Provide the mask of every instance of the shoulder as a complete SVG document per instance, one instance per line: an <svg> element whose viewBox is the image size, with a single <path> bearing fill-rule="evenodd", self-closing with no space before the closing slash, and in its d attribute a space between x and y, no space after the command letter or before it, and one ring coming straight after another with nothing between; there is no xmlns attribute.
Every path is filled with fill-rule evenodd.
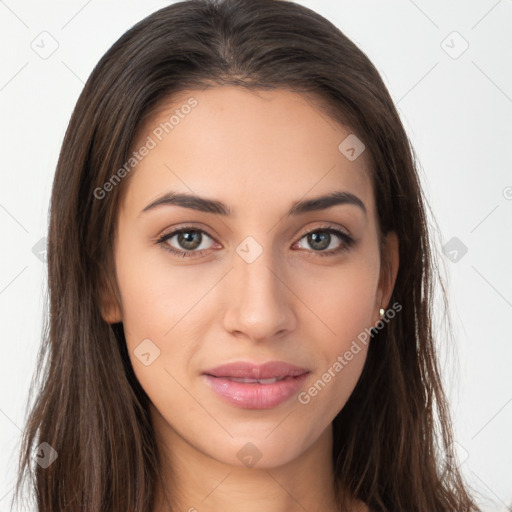
<svg viewBox="0 0 512 512"><path fill-rule="evenodd" d="M354 504L353 512L372 512L368 506L364 502L357 500Z"/></svg>

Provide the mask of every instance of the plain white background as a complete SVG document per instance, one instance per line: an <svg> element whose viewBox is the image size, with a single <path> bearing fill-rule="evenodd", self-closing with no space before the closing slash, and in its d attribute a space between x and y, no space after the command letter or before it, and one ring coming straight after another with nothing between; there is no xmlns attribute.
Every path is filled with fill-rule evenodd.
<svg viewBox="0 0 512 512"><path fill-rule="evenodd" d="M441 361L453 415L457 447L463 470L471 484L482 494L481 506L484 511L512 511L512 347L510 331L512 316L512 153L512 67L512 0L481 0L444 2L417 0L368 1L303 0L299 3L315 10L333 22L365 52L380 71L394 99L421 164L423 184L439 228L435 238L442 268L447 275L454 335L453 340L441 334ZM115 40L138 20L171 2L76 0L38 2L34 0L0 0L0 138L1 142L0 222L1 230L0 303L2 342L0 382L0 511L8 511L14 482L20 434L25 420L25 407L40 341L46 282L44 262L41 257L52 180L62 139L74 105L92 68Z"/></svg>

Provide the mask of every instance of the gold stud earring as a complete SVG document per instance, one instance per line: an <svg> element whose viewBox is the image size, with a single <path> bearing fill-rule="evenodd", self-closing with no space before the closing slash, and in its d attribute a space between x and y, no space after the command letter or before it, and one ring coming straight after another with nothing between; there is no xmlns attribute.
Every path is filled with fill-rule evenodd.
<svg viewBox="0 0 512 512"><path fill-rule="evenodd" d="M385 313L385 309L381 308L380 307L379 313L381 318L383 318L383 317Z"/></svg>

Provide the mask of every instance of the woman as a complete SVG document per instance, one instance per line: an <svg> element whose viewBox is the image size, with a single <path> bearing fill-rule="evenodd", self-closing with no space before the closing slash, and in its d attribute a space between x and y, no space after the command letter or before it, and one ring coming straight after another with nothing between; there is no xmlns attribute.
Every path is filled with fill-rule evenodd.
<svg viewBox="0 0 512 512"><path fill-rule="evenodd" d="M366 56L333 25L313 11L293 3L274 0L193 0L168 6L137 24L118 40L96 66L78 101L61 150L52 193L48 256L50 299L49 328L39 363L48 357L42 387L28 422L20 466L18 495L25 475L31 475L39 510L131 511L136 512L261 510L284 511L467 511L476 509L453 459L449 415L438 372L431 320L432 294L436 276L431 257L423 199L409 142L385 85ZM30 472L33 449L37 463Z"/></svg>

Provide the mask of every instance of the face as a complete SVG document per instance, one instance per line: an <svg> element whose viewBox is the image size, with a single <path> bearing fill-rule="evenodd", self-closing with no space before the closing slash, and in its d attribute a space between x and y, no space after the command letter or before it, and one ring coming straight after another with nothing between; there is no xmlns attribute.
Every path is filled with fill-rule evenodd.
<svg viewBox="0 0 512 512"><path fill-rule="evenodd" d="M369 346L357 338L379 320L379 308L387 305L396 273L396 240L388 238L390 273L381 265L376 210L366 153L350 159L337 147L352 132L328 118L307 98L284 90L250 92L237 87L217 87L206 90L182 92L144 124L133 150L138 150L137 164L127 180L119 209L114 255L120 303L105 305L102 313L107 322L123 321L128 349L135 374L151 400L151 410L160 438L185 440L187 446L218 461L240 466L257 457L260 468L280 465L296 459L330 431L330 423L346 403L360 376ZM310 201L331 195L331 201Z"/></svg>

